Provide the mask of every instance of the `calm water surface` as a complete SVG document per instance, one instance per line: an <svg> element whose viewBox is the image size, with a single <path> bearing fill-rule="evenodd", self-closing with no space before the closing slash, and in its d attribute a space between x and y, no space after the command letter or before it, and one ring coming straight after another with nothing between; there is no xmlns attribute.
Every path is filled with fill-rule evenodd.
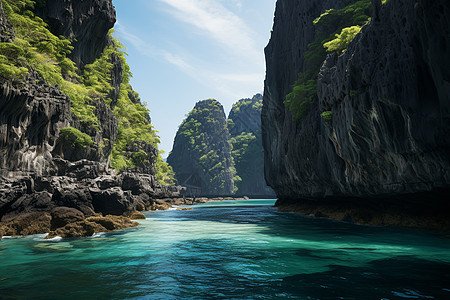
<svg viewBox="0 0 450 300"><path fill-rule="evenodd" d="M138 228L81 239L69 239L57 241L47 241L38 236L16 239L3 239L0 243L0 299L120 299L124 298L145 299L450 299L450 238L436 232L361 226L327 220L306 218L298 215L278 212L272 207L274 200L250 200L246 201L229 201L196 205L194 210L148 212Z"/></svg>

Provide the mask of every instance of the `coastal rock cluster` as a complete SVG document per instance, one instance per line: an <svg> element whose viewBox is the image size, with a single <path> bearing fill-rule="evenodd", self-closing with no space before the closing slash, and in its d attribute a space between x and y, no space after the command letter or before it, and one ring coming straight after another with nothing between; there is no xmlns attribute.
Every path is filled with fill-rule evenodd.
<svg viewBox="0 0 450 300"><path fill-rule="evenodd" d="M131 222L128 218L146 218L138 211L166 209L171 205L192 204L193 199L189 200L183 198L183 188L175 186L164 186L158 183L152 175L126 172L119 175L112 174L102 163L85 160L81 160L74 163L61 159L57 159L58 171L58 176L39 176L32 174L25 176L10 178L0 177L0 235L25 235L50 232L49 237L55 236L68 237L88 236L96 232L103 232L136 226L137 222Z"/></svg>
<svg viewBox="0 0 450 300"><path fill-rule="evenodd" d="M322 65L316 81L317 95L309 105L306 114L297 120L283 103L299 73L307 71L305 55L316 34L313 21L328 10L346 7L349 1L313 0L294 1L278 0L272 36L266 50L267 71L262 114L262 130L265 155L265 178L280 199L278 206L307 203L305 212L311 212L313 206L327 206L345 202L354 207L369 207L374 204L381 206L388 200L396 199L401 207L436 205L435 210L449 212L447 202L433 202L448 196L450 184L450 72L450 60L448 54L450 47L450 3L444 0L440 1L421 0L373 1L373 15L342 54L330 53ZM349 213L344 219L353 220Z"/></svg>

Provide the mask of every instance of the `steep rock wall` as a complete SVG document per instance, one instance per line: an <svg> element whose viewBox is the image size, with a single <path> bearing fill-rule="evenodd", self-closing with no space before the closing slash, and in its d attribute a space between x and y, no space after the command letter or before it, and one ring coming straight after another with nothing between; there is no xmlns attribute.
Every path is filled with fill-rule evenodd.
<svg viewBox="0 0 450 300"><path fill-rule="evenodd" d="M231 152L229 141L229 134L225 114L222 105L214 99L199 101L180 126L175 138L172 150L167 160L175 172L178 184L188 187L187 193L195 196L202 195L231 195L234 191Z"/></svg>
<svg viewBox="0 0 450 300"><path fill-rule="evenodd" d="M228 129L230 133L232 149L232 155L237 175L241 180L235 183L238 188L236 194L250 196L274 196L273 190L267 186L264 176L264 155L262 146L261 127L261 119L262 97L260 93L249 99L241 99L233 105L228 117Z"/></svg>
<svg viewBox="0 0 450 300"><path fill-rule="evenodd" d="M41 76L35 72L28 75L25 83L20 86L15 86L8 82L3 83L0 87L0 157L0 169L12 171L36 171L39 175L55 173L55 169L51 162L51 152L56 144L57 133L61 127L66 127L71 116L70 109L70 100L58 88L49 86L44 83L36 84L37 81L42 80Z"/></svg>
<svg viewBox="0 0 450 300"><path fill-rule="evenodd" d="M50 86L38 72L31 70L24 81L1 79L0 83L0 135L1 139L0 150L3 159L0 163L0 169L11 174L17 171L30 172L35 172L39 175L50 175L55 173L56 166L52 162L53 156L58 155L72 161L87 159L108 163L113 145L117 135L118 122L111 109L104 101L92 101L91 105L95 107L94 113L99 122L97 128L82 123L71 111L71 100L63 93L58 85ZM50 20L49 30L56 35L62 34L72 39L76 39L72 53L73 57L80 65L91 62L102 52L108 41L108 31L113 25L115 21L115 11L111 1L46 1L46 7L35 6L38 14L45 20ZM92 137L94 144L85 148L74 148L67 145L61 145L63 141L58 140L59 129L72 126L86 133ZM2 42L11 42L14 38L14 30L9 24L1 4L0 13ZM117 75L121 79L122 62L116 58L114 62ZM60 16L61 28L55 25L55 11L61 12ZM116 80L112 82L118 90L122 81ZM100 42L99 36L104 37Z"/></svg>
<svg viewBox="0 0 450 300"><path fill-rule="evenodd" d="M116 21L116 13L111 0L80 0L76 1L46 0L45 5L36 8L36 12L49 26L49 30L57 36L62 35L69 39L74 40L74 49L71 54L71 58L81 70L87 64L92 63L101 53L110 40L106 34L114 25Z"/></svg>
<svg viewBox="0 0 450 300"><path fill-rule="evenodd" d="M314 38L313 20L327 9L342 7L342 1L298 1L278 0L273 33L266 51L267 71L262 116L263 143L265 151L265 175L268 183L282 200L309 199L389 198L422 192L435 193L437 197L445 195L450 186L449 94L449 64L448 51L450 43L449 24L450 3L446 1L389 1L384 5L375 0L378 8L370 23L365 26L341 56L330 55L321 68L317 84L319 100L312 103L305 117L294 122L283 102L298 74L305 70L304 53ZM321 118L320 114L325 111L332 111L331 121Z"/></svg>

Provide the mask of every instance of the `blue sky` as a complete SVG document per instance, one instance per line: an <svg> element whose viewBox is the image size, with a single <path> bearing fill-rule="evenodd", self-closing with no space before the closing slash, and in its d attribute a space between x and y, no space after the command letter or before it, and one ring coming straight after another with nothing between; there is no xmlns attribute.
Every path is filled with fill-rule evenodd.
<svg viewBox="0 0 450 300"><path fill-rule="evenodd" d="M116 35L126 47L127 59L133 74L131 83L149 109L153 124L158 131L161 139L160 149L165 151L164 158L171 150L174 137L181 122L198 101L213 98L221 102L227 115L233 103L242 98L252 97L255 93L262 93L265 74L264 48L267 44L270 37L276 0L113 0L117 12Z"/></svg>

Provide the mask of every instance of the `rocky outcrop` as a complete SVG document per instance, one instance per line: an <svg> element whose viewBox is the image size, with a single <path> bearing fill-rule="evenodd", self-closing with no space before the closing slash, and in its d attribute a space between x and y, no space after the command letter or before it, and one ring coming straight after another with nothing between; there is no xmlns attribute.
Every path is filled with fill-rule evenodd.
<svg viewBox="0 0 450 300"><path fill-rule="evenodd" d="M111 174L102 163L84 160L73 163L60 159L54 164L58 166L58 176L38 176L34 174L24 177L17 177L13 179L0 178L0 235L23 235L51 232L50 236L57 235L64 237L73 237L90 235L94 232L101 232L125 228L138 225L129 221L128 217L136 216L136 211L161 209L169 207L173 204L186 204L183 195L184 190L180 187L160 185L151 174L124 173L119 175Z"/></svg>
<svg viewBox="0 0 450 300"><path fill-rule="evenodd" d="M318 97L310 106L306 115L300 120L293 120L283 102L299 72L305 72L306 64L303 55L314 38L315 33L312 21L327 9L338 8L344 4L340 1L294 1L278 0L274 27L270 42L266 49L267 70L262 115L263 143L265 151L265 174L268 184L273 187L280 199L279 205L288 200L312 199L316 200L331 199L338 201L351 198L360 203L369 198L375 199L382 204L385 198L402 200L401 195L407 195L411 198L423 192L438 198L448 194L450 183L450 141L449 137L450 119L450 61L447 54L450 46L449 24L450 8L448 1L421 0L413 2L405 0L397 1L388 1L383 5L378 1L372 20L364 27L341 56L329 55L321 68L317 83ZM323 111L331 112L331 120L320 116Z"/></svg>
<svg viewBox="0 0 450 300"><path fill-rule="evenodd" d="M0 88L0 154L3 159L0 162L0 173L13 174L19 172L35 172L38 176L55 174L56 167L53 163L53 157L57 155L72 161L87 159L108 163L114 142L117 136L118 122L111 109L104 101L92 101L91 105L95 106L95 114L98 120L98 128L82 123L71 111L71 99L65 95L57 85L51 87L38 72L31 70L23 82L5 80L1 79ZM102 52L108 38L108 30L113 26L115 19L115 11L110 1L46 1L46 7L36 5L36 12L50 24L49 29L57 36L64 35L68 38L76 40L72 54L76 62L85 64L91 62ZM58 138L60 129L69 126L74 127L91 136L94 143L88 147L74 148L64 143ZM14 31L9 24L1 6L0 16L2 32L9 32L9 39L4 41L12 41ZM121 69L122 63L119 59L118 63Z"/></svg>
<svg viewBox="0 0 450 300"><path fill-rule="evenodd" d="M222 105L214 99L199 101L180 126L175 138L173 148L167 160L175 172L178 183L179 184L188 188L188 194L193 195L228 195L232 194L234 190L231 153L226 118Z"/></svg>
<svg viewBox="0 0 450 300"><path fill-rule="evenodd" d="M235 184L238 188L236 193L240 195L255 196L275 196L273 190L267 186L264 176L264 155L262 146L261 129L261 118L262 98L262 94L257 94L251 99L241 99L233 105L228 117L228 129L230 133L230 140L232 147L232 156L237 175L239 179L235 180Z"/></svg>
<svg viewBox="0 0 450 300"><path fill-rule="evenodd" d="M9 172L25 171L33 171L40 175L45 174L55 174L55 167L51 161L52 156L51 152L55 145L60 127L67 127L71 117L70 108L70 100L58 88L47 85L40 75L36 72L31 72L27 77L25 82L19 86L6 82L0 85L0 157L0 168Z"/></svg>
<svg viewBox="0 0 450 300"><path fill-rule="evenodd" d="M90 0L72 1L46 0L45 5L36 7L36 14L42 18L49 26L49 30L57 36L61 35L71 40L75 41L73 45L74 49L71 54L71 58L76 64L81 71L85 65L91 63L98 57L109 42L108 37L106 33L113 27L116 21L116 15L114 7L111 0Z"/></svg>
<svg viewBox="0 0 450 300"><path fill-rule="evenodd" d="M255 134L261 130L261 112L263 95L259 94L255 94L252 98L241 99L234 104L233 105L228 117L228 129L231 137L235 137L245 132Z"/></svg>

